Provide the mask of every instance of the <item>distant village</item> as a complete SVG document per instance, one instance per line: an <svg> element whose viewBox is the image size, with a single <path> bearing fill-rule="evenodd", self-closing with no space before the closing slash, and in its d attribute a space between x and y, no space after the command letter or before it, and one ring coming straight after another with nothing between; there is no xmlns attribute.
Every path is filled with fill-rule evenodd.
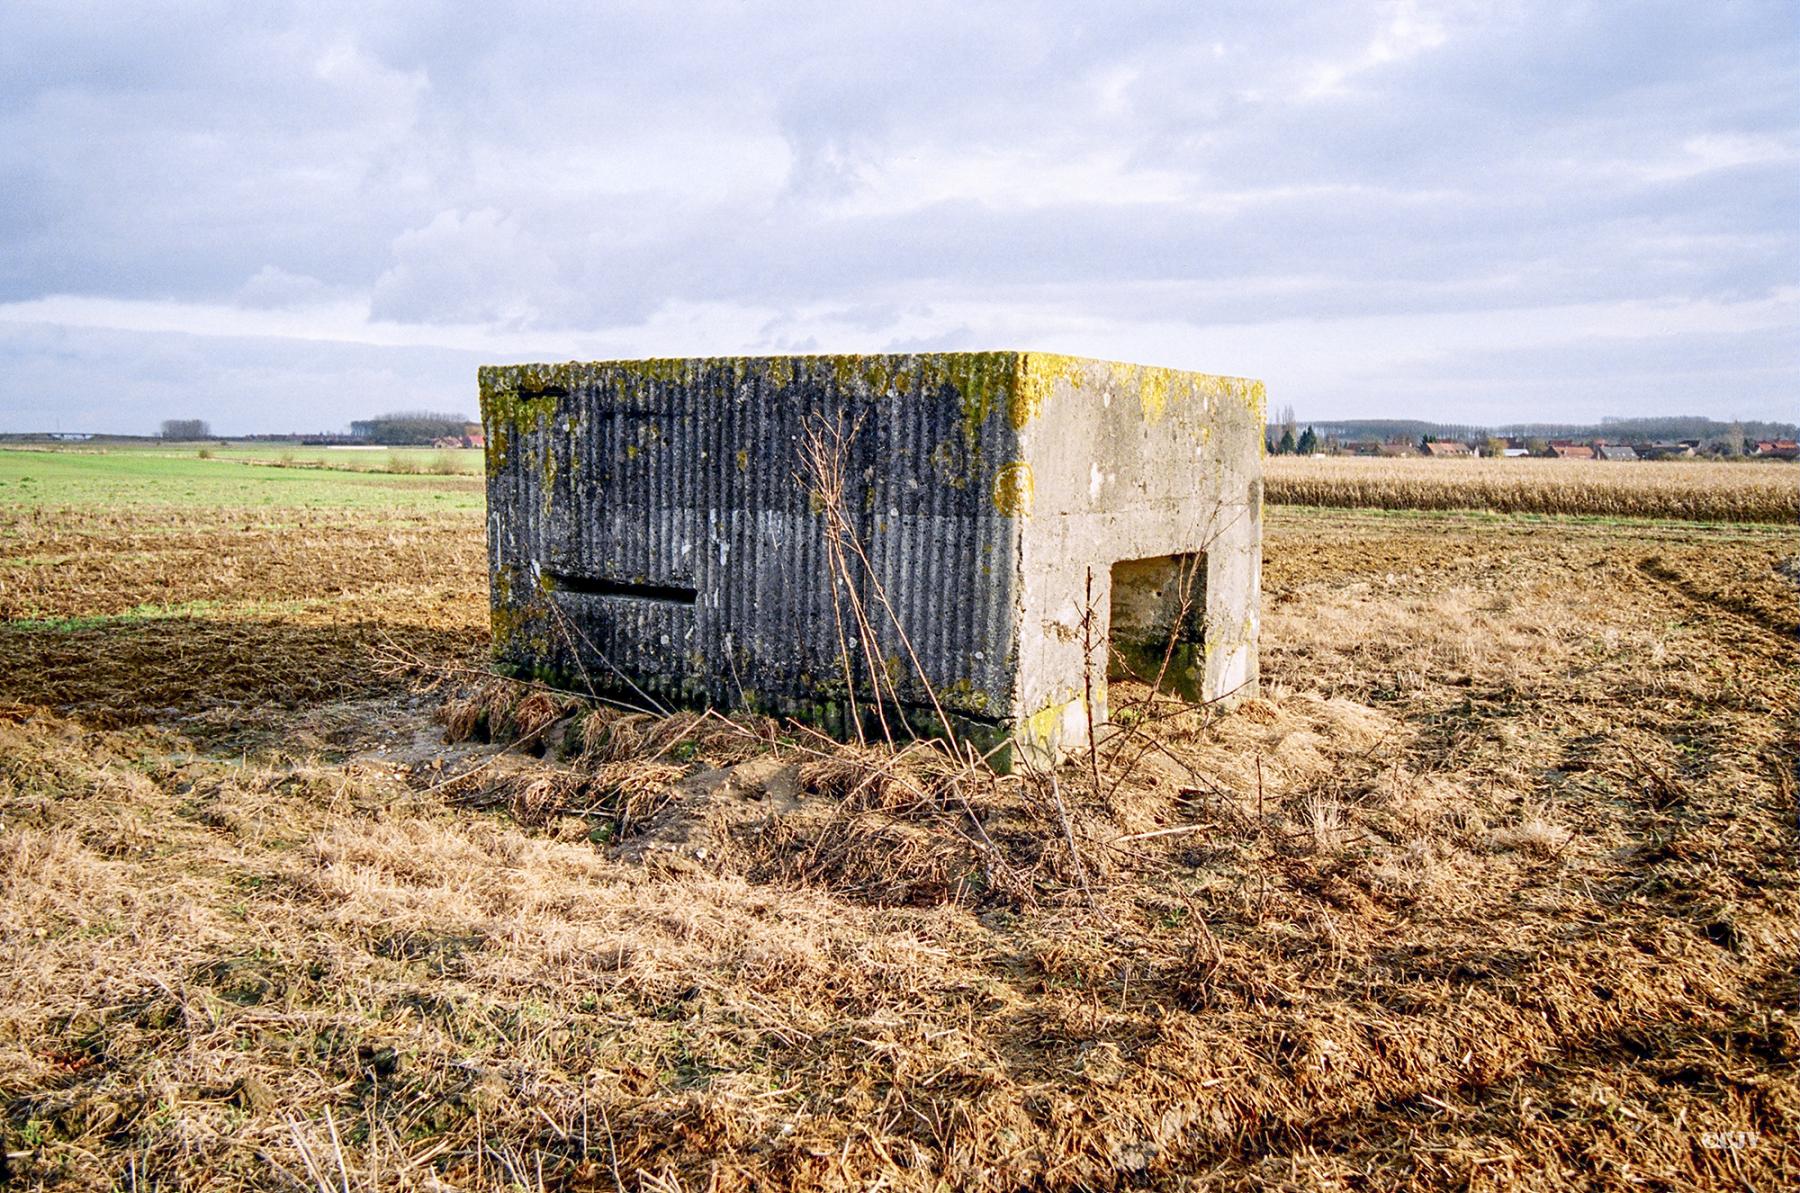
<svg viewBox="0 0 1800 1193"><path fill-rule="evenodd" d="M1297 433L1294 423L1268 428L1267 449L1271 455L1463 458L1534 458L1623 462L1701 458L1800 460L1800 443L1793 438L1754 438L1732 433L1690 438L1656 438L1626 435L1566 437L1487 435L1350 436L1333 433L1319 434L1310 426Z"/></svg>

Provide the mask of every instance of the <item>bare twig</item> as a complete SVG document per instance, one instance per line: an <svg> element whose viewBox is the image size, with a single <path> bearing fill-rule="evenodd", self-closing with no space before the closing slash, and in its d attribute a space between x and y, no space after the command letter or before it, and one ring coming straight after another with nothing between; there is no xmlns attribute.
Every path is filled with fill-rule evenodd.
<svg viewBox="0 0 1800 1193"><path fill-rule="evenodd" d="M1060 786L1053 769L1049 774L1051 793L1079 886L1090 910L1096 910L1097 906L1087 876L1086 867L1076 843L1070 818L1060 792Z"/></svg>
<svg viewBox="0 0 1800 1193"><path fill-rule="evenodd" d="M1101 791L1101 780L1095 716L1093 661L1095 645L1094 630L1097 614L1093 594L1093 570L1091 566L1086 569L1085 604L1081 621L1083 658L1084 701L1087 735L1086 751L1090 767L1094 794L1099 797Z"/></svg>

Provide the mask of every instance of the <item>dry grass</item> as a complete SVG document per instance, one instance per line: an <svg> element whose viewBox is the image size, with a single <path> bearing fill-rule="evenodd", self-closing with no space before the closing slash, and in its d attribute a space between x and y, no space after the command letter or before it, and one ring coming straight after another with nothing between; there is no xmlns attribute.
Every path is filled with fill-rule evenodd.
<svg viewBox="0 0 1800 1193"><path fill-rule="evenodd" d="M234 510L152 507L90 512L0 510L0 668L8 678L0 696L27 704L78 706L88 723L117 724L182 717L211 719L196 731L267 730L266 706L297 708L368 692L372 657L394 648L479 662L486 650L485 556L477 519L467 514L374 514L353 510Z"/></svg>
<svg viewBox="0 0 1800 1193"><path fill-rule="evenodd" d="M9 627L1 640L13 703L0 716L0 1146L16 1188L642 1189L1392 1188L1779 1188L1800 1181L1799 860L1795 839L1796 535L1283 514L1269 518L1264 696L1225 716L1173 713L1126 685L1096 787L1079 766L1059 776L1092 910L1041 781L969 775L935 751L838 748L779 725L589 709L526 687L467 679L420 698L351 665L371 624L441 669L483 646L479 521L394 540L373 527L255 538L227 520L181 524L169 537L192 560L230 544L242 560L219 608L183 620ZM147 525L123 521L109 567L84 561L38 581L32 601L71 618L215 590L215 579L162 553ZM108 541L97 525L11 532Z"/></svg>
<svg viewBox="0 0 1800 1193"><path fill-rule="evenodd" d="M1421 510L1482 510L1511 513L1782 523L1800 522L1800 467L1772 462L1643 461L1630 463L1533 459L1327 458L1271 457L1265 461L1266 498L1274 504Z"/></svg>

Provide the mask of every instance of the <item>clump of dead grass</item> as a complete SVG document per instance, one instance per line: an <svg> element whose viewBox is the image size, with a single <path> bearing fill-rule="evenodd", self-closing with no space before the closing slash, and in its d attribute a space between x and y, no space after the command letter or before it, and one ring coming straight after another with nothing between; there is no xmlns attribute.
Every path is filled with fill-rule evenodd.
<svg viewBox="0 0 1800 1193"><path fill-rule="evenodd" d="M445 742L454 744L477 740L491 740L493 726L504 723L507 714L519 694L507 681L496 678L455 690L447 694L437 707L436 719L445 726Z"/></svg>
<svg viewBox="0 0 1800 1193"><path fill-rule="evenodd" d="M916 743L897 749L820 742L808 751L797 772L800 785L813 794L838 802L847 812L880 811L901 815L944 807L945 785L968 768L931 744Z"/></svg>
<svg viewBox="0 0 1800 1193"><path fill-rule="evenodd" d="M1574 836L1568 828L1550 818L1546 810L1539 808L1527 808L1517 822L1494 830L1492 838L1497 845L1543 859L1557 857L1570 847Z"/></svg>
<svg viewBox="0 0 1800 1193"><path fill-rule="evenodd" d="M624 712L603 707L590 709L582 720L580 744L583 754L602 762L622 760L640 754L644 745L644 727L652 720L648 714Z"/></svg>
<svg viewBox="0 0 1800 1193"><path fill-rule="evenodd" d="M532 690L520 698L510 709L510 724L520 738L535 739L561 717L570 703L542 690Z"/></svg>

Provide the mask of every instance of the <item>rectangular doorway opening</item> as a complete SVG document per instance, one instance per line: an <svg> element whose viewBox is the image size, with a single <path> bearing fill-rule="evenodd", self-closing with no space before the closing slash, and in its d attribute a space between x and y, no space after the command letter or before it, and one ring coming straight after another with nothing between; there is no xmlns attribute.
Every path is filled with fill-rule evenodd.
<svg viewBox="0 0 1800 1193"><path fill-rule="evenodd" d="M1117 562L1110 569L1110 591L1108 680L1136 679L1153 686L1161 694L1201 703L1205 668L1206 559L1204 553L1188 553Z"/></svg>

